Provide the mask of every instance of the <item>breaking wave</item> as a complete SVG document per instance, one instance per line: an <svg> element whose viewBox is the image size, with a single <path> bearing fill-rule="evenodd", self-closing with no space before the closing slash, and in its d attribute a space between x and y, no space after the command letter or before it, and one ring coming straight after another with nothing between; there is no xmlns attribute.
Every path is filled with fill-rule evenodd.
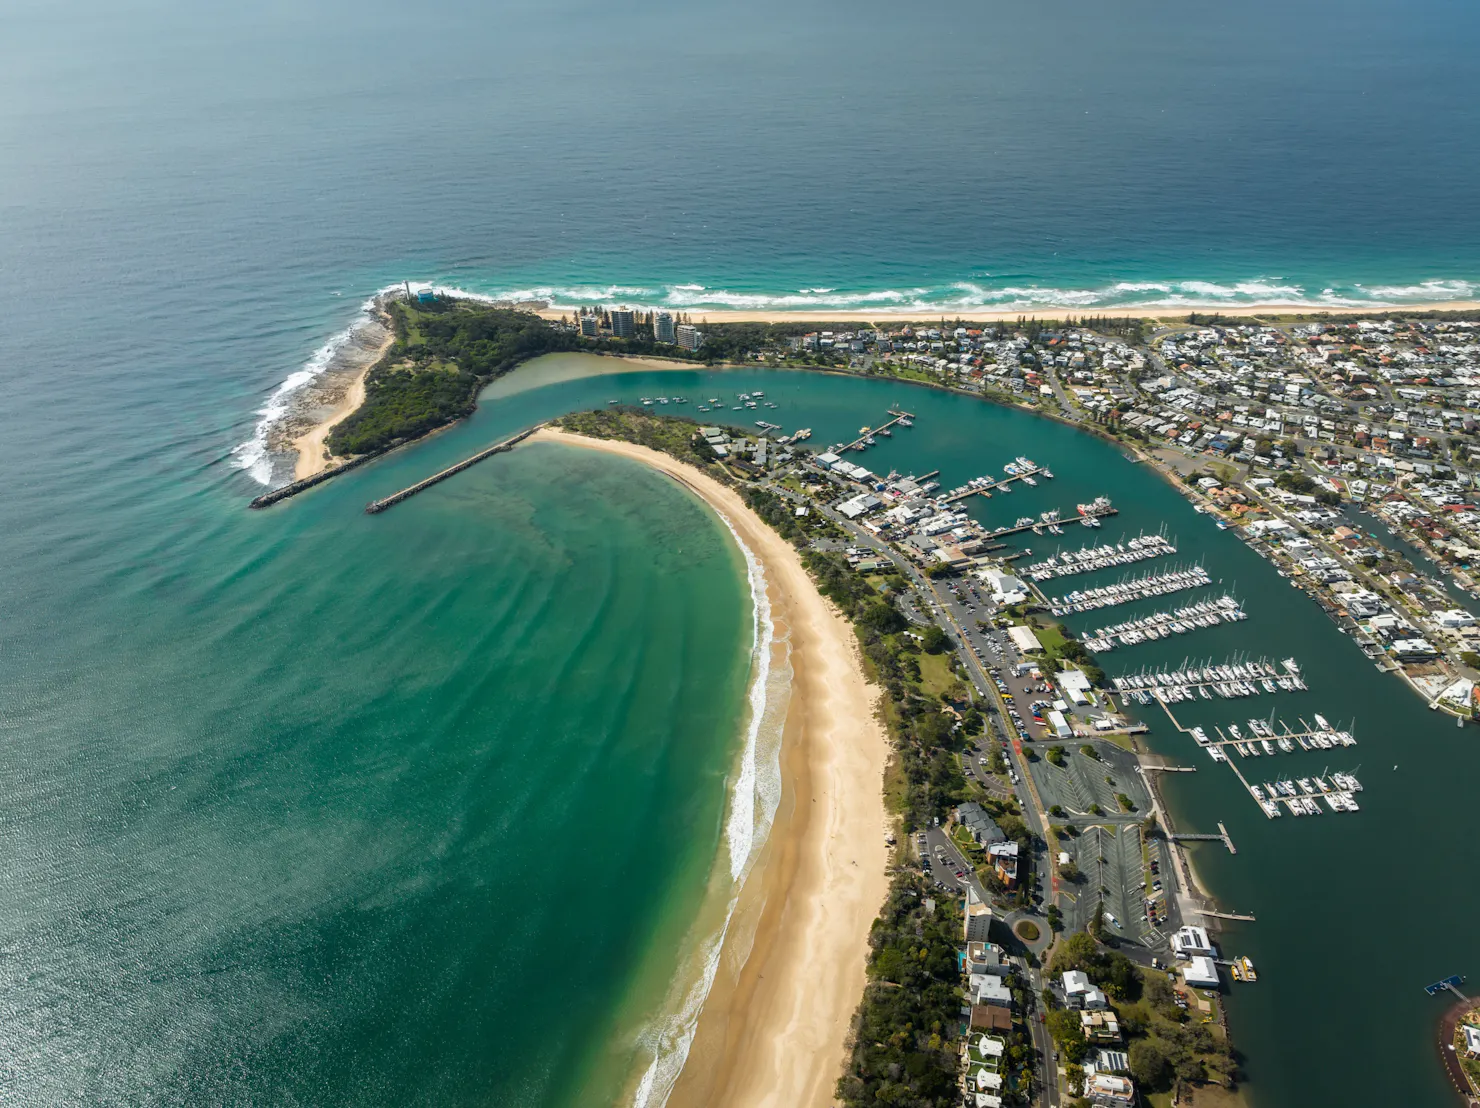
<svg viewBox="0 0 1480 1108"><path fill-rule="evenodd" d="M570 310L580 306L626 304L637 308L700 311L809 312L873 310L930 314L996 311L1070 310L1097 313L1159 308L1220 309L1261 306L1314 310L1330 308L1384 308L1418 304L1436 304L1480 298L1480 279L1433 279L1410 285L1346 283L1310 284L1282 277L1260 276L1243 280L1215 281L1196 279L1122 281L1095 287L1067 288L1009 279L998 283L983 279L901 287L849 289L843 286L813 285L790 290L752 291L690 283L534 285L476 290L413 283L448 294L493 302L544 301L555 309Z"/></svg>
<svg viewBox="0 0 1480 1108"><path fill-rule="evenodd" d="M777 668L772 665L773 648L777 645L763 567L723 513L717 513L735 539L744 556L752 600L753 638L746 732L728 805L725 832L729 879L722 924L705 938L678 974L664 1015L647 1027L639 1042L652 1056L634 1094L632 1108L663 1108L687 1060L701 1012L715 981L740 894L771 829L781 797L780 742L789 696L791 675L789 662Z"/></svg>

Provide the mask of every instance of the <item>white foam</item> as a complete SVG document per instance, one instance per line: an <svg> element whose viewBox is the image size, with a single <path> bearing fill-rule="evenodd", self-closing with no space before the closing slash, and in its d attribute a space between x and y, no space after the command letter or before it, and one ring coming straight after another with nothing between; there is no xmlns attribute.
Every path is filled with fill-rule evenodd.
<svg viewBox="0 0 1480 1108"><path fill-rule="evenodd" d="M232 465L245 471L260 484L269 485L273 478L273 468L268 446L270 431L289 413L292 396L323 373L338 353L353 340L358 331L372 322L371 312L378 296L391 289L383 289L360 305L359 314L355 321L324 343L301 368L288 376L269 396L264 406L255 413L259 417L251 437L231 450Z"/></svg>
<svg viewBox="0 0 1480 1108"><path fill-rule="evenodd" d="M753 634L748 720L736 778L731 790L725 833L731 884L723 923L717 933L705 938L697 950L698 972L670 1011L647 1027L639 1041L653 1056L633 1096L633 1108L663 1108L687 1060L700 1015L714 983L739 896L771 829L781 796L780 738L786 707L789 672L773 673L772 650L777 645L763 567L724 513L716 511L744 555L752 600ZM690 966L680 967L679 980L689 979Z"/></svg>

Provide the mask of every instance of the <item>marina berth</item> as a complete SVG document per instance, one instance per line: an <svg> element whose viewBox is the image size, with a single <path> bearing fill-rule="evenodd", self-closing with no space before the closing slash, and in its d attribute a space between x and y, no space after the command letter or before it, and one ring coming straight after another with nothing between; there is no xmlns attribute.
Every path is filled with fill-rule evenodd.
<svg viewBox="0 0 1480 1108"><path fill-rule="evenodd" d="M1141 535L1127 541L1060 552L1044 560L1025 566L1022 571L1035 582L1092 572L1176 553L1176 548L1164 535L1149 535Z"/></svg>
<svg viewBox="0 0 1480 1108"><path fill-rule="evenodd" d="M1213 600L1208 600L1174 610L1157 612L1145 617L1093 630L1082 639L1087 648L1096 653L1108 652L1119 646L1130 646L1196 630L1210 628L1246 619L1247 615L1240 602L1226 595Z"/></svg>
<svg viewBox="0 0 1480 1108"><path fill-rule="evenodd" d="M1211 578L1202 566L1122 581L1102 587L1086 590L1076 590L1062 597L1050 598L1049 605L1053 615L1060 616L1130 603L1140 600L1206 586L1211 583Z"/></svg>

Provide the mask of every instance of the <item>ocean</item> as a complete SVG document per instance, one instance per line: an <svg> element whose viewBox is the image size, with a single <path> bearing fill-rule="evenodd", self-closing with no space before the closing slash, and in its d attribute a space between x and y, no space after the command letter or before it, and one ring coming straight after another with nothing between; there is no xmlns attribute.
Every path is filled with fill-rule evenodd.
<svg viewBox="0 0 1480 1108"><path fill-rule="evenodd" d="M1480 12L1459 2L1251 5L1190 10L1159 5L715 5L272 3L247 7L81 2L11 5L0 50L0 468L0 844L0 1089L17 1104L603 1104L631 1098L653 1057L683 1050L682 983L702 979L707 922L723 916L733 830L751 739L756 617L744 553L712 515L642 469L545 447L503 457L377 519L360 507L536 417L658 387L651 380L576 382L503 398L463 426L267 514L243 507L274 476L245 451L282 383L305 371L376 290L405 279L500 295L719 307L1122 310L1139 304L1416 302L1476 296L1480 231L1470 214L1480 150L1472 101ZM1349 1088L1438 1102L1421 984L1466 966L1452 922L1474 916L1473 889L1428 843L1463 843L1468 733L1442 727L1315 616L1305 623L1315 711L1340 693L1381 763L1450 765L1417 791L1368 788L1362 816L1267 828L1205 770L1168 786L1174 807L1227 813L1241 854L1203 857L1219 893L1260 915L1243 944L1272 984L1234 998L1234 1022L1262 1106ZM1061 465L1065 502L1099 491L1181 511L1148 473L1104 467L1104 449L1034 420L914 392L939 409L919 430L936 465L970 476L1000 440ZM790 415L845 429L880 406L880 386L798 378ZM1207 536L1247 581L1263 568L1227 536ZM1312 1025L1305 1002L1367 1017ZM1248 622L1251 645L1300 608ZM1309 1042L1310 1080L1283 1047ZM1400 944L1374 983L1369 953ZM751 832L763 832L767 795L758 783Z"/></svg>

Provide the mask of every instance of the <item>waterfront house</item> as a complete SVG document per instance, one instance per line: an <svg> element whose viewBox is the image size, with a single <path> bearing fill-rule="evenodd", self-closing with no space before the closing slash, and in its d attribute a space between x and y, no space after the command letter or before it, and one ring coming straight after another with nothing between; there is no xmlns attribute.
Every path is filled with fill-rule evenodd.
<svg viewBox="0 0 1480 1108"><path fill-rule="evenodd" d="M1467 1057L1480 1057L1480 1028L1470 1024L1463 1024L1462 1028L1465 1044L1465 1052Z"/></svg>
<svg viewBox="0 0 1480 1108"><path fill-rule="evenodd" d="M1117 1014L1111 1010L1102 1011L1080 1011L1081 1029L1086 1039L1092 1043L1119 1043L1121 1039Z"/></svg>
<svg viewBox="0 0 1480 1108"><path fill-rule="evenodd" d="M1110 1074L1098 1072L1086 1081L1085 1091L1092 1103L1104 1105L1128 1105L1134 1103L1136 1097L1134 1084L1129 1078Z"/></svg>

